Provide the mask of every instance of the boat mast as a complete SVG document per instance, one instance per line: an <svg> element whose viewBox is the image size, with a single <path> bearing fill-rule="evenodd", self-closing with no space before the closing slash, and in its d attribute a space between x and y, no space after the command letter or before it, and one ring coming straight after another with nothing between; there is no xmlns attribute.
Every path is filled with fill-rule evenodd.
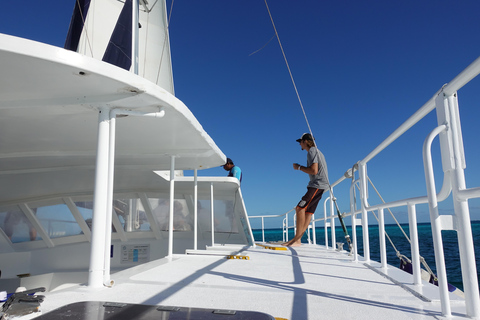
<svg viewBox="0 0 480 320"><path fill-rule="evenodd" d="M138 75L138 49L139 45L138 41L139 35L139 0L132 0L132 71L133 73Z"/></svg>

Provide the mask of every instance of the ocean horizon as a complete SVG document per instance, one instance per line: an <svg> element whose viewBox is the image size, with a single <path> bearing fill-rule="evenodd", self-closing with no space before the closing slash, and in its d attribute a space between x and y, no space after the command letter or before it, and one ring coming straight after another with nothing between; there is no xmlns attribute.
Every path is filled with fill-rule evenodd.
<svg viewBox="0 0 480 320"><path fill-rule="evenodd" d="M463 291L463 286L458 246L457 235L457 231L442 231L442 236L447 274L447 278L449 283ZM420 246L420 254L425 260L434 273L436 272L432 233L430 223L418 223L417 227ZM411 259L410 248L410 243L405 237L400 228L395 224L389 224L385 226L385 231L399 252ZM376 261L380 262L379 228L376 224L369 227L370 251L370 259ZM283 233L281 228L275 228L271 229L265 229L265 242L272 242L283 241L282 237ZM387 251L387 260L388 264L396 267L400 267L400 260L397 256L393 247L387 237L386 241ZM471 224L474 244L480 243L480 221L472 221ZM325 239L324 226L315 228L316 243L319 245L325 245ZM357 226L357 236L358 254L364 257L363 244L363 235L361 231L361 227ZM342 227L338 225L335 229L336 242L345 242L344 249L347 249L346 241ZM475 246L475 256L477 267L477 276L480 276L478 272L480 261L480 246ZM255 241L262 241L262 229L252 229ZM405 233L410 237L408 224L400 224ZM294 230L289 228L289 240L294 236ZM328 238L329 246L333 247L331 243L331 232L329 231ZM302 243L308 243L306 233L302 238ZM350 236L352 236L352 231L351 226L347 226L347 230Z"/></svg>

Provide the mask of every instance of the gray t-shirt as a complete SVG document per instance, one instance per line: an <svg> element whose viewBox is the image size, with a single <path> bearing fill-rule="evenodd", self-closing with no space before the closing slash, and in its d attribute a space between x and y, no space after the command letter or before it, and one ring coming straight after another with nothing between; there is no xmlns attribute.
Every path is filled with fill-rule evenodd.
<svg viewBox="0 0 480 320"><path fill-rule="evenodd" d="M309 175L310 181L307 187L310 187L319 189L328 190L329 188L328 175L328 171L327 166L324 155L315 147L311 147L308 152L307 157L307 166L310 167L314 163L318 163L318 173L315 175Z"/></svg>

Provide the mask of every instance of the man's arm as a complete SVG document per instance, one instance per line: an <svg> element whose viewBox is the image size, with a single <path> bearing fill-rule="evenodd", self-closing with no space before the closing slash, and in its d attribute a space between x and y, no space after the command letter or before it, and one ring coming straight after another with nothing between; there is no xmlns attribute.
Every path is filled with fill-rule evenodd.
<svg viewBox="0 0 480 320"><path fill-rule="evenodd" d="M309 167L302 166L298 164L294 164L294 169L299 170L308 174L315 175L318 173L318 163L314 163Z"/></svg>

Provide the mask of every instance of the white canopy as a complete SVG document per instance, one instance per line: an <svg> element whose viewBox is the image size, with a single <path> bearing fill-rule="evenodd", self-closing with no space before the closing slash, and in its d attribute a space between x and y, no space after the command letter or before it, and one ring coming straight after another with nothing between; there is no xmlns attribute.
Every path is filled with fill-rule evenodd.
<svg viewBox="0 0 480 320"><path fill-rule="evenodd" d="M0 34L0 64L3 78L9 80L0 86L0 204L14 203L30 199L68 194L89 194L93 192L99 111L99 107L118 108L147 112L165 111L164 118L149 118L129 116L118 118L116 124L115 191L140 188L146 190L158 187L158 179L152 170L170 170L170 158L175 155L175 169L179 170L208 168L225 164L225 156L208 135L187 107L179 100L165 90L150 82L125 70L74 52L36 42Z"/></svg>

